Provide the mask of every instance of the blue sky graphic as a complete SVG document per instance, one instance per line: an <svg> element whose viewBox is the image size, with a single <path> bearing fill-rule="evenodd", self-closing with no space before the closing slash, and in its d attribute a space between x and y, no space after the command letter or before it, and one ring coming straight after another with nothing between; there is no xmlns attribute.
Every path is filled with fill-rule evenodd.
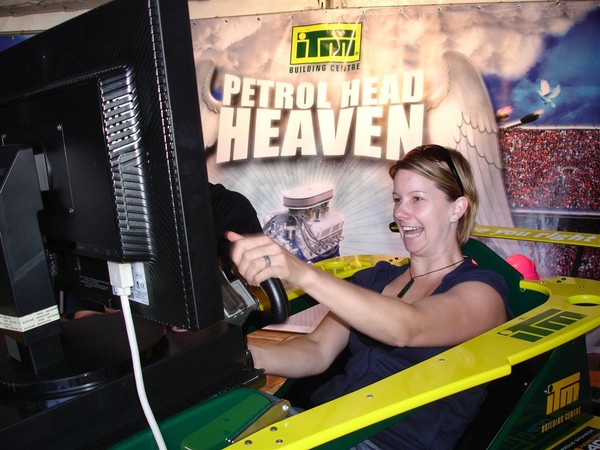
<svg viewBox="0 0 600 450"><path fill-rule="evenodd" d="M573 26L567 34L559 38L547 36L544 41L544 50L537 64L520 80L508 81L498 76L490 76L484 77L495 110L510 105L513 109L510 119L517 119L542 108L545 112L533 123L540 126L546 125L575 126L587 125L600 126L600 10L594 10L581 21ZM561 93L554 99L555 107L545 105L538 93L542 79L547 80L552 87L560 85Z"/></svg>
<svg viewBox="0 0 600 450"><path fill-rule="evenodd" d="M3 51L8 48L21 42L29 37L30 36L24 35L0 35L0 51Z"/></svg>

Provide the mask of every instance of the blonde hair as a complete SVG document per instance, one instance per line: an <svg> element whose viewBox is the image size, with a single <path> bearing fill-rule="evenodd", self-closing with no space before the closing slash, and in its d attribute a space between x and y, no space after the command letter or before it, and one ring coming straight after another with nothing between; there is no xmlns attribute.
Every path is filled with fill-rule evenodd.
<svg viewBox="0 0 600 450"><path fill-rule="evenodd" d="M459 245L466 244L474 228L479 201L471 166L461 153L455 150L433 144L417 147L409 152L389 169L389 173L393 180L398 170L406 170L420 175L433 181L438 189L444 192L449 201L453 201L464 195L469 201L465 212L458 221L457 238Z"/></svg>

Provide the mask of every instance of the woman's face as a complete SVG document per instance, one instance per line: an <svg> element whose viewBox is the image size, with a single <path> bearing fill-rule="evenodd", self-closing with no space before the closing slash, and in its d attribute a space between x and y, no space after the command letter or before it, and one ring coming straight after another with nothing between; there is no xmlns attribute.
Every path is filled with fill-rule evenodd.
<svg viewBox="0 0 600 450"><path fill-rule="evenodd" d="M406 250L412 254L434 255L456 245L456 225L458 219L454 203L448 200L443 191L437 188L434 182L418 174L405 170L399 170L394 179L393 199L394 203L394 219L399 228Z"/></svg>

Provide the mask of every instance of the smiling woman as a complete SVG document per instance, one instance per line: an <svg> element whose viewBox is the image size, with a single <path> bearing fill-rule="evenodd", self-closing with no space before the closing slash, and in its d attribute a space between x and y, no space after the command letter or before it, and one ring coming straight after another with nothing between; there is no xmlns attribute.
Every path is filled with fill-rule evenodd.
<svg viewBox="0 0 600 450"><path fill-rule="evenodd" d="M249 284L257 284L270 277L280 278L300 288L331 311L313 332L273 345L249 345L256 368L264 368L267 373L292 378L311 376L326 371L344 350L350 354L343 373L332 378L313 392L311 398L314 405L319 405L392 375L500 324L510 316L507 305L507 288L501 275L483 269L462 255L460 247L473 228L478 202L470 166L459 152L436 146L422 146L409 152L389 170L393 180L394 219L405 248L410 252L410 262L403 266L395 266L385 260L355 274L350 284L300 260L266 236L246 237L233 233L226 235L233 242L232 259ZM366 445L371 449L422 448L451 448L475 415L486 394L485 387L478 387L433 403L372 437ZM265 256L269 257L270 265L265 264Z"/></svg>
<svg viewBox="0 0 600 450"><path fill-rule="evenodd" d="M390 168L389 173L394 180L397 173L404 168L409 172L420 175L434 182L437 188L445 195L448 200L457 200L462 197L468 200L464 213L457 218L458 223L457 236L459 245L466 243L475 225L476 216L479 205L479 200L473 179L473 172L471 166L459 152L437 145L423 145L415 149L419 154L414 153L409 158L409 154ZM398 204L397 195L395 195L394 203Z"/></svg>

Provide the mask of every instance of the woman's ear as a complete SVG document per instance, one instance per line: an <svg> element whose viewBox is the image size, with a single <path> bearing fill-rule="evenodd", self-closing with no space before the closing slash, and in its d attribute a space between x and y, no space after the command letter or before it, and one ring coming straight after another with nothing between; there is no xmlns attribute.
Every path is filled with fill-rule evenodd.
<svg viewBox="0 0 600 450"><path fill-rule="evenodd" d="M465 213L469 204L469 200L466 197L462 196L454 201L452 214L451 219L453 221L458 221Z"/></svg>

